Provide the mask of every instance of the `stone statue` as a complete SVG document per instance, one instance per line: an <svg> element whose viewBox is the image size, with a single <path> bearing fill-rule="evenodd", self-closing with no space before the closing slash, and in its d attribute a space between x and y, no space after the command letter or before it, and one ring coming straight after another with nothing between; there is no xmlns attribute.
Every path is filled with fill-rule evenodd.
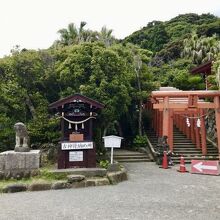
<svg viewBox="0 0 220 220"><path fill-rule="evenodd" d="M27 131L25 124L21 123L23 122L19 122L15 124L14 127L16 134L16 139L15 152L29 152L30 150L29 146L28 145L29 139Z"/></svg>

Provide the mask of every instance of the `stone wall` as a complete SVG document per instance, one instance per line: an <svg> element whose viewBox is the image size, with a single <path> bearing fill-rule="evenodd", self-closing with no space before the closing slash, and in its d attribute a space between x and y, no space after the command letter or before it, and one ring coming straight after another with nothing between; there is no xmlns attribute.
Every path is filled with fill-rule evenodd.
<svg viewBox="0 0 220 220"><path fill-rule="evenodd" d="M39 169L40 165L40 150L32 150L29 152L23 152L7 151L0 153L0 172L5 175L4 176L8 178L12 177L16 178L18 175L20 179L22 177L26 177L30 176L32 171L35 171Z"/></svg>
<svg viewBox="0 0 220 220"><path fill-rule="evenodd" d="M217 137L216 126L215 115L215 111L213 110L208 110L208 113L206 117L205 118L206 125L207 137L212 141L215 143L217 143Z"/></svg>

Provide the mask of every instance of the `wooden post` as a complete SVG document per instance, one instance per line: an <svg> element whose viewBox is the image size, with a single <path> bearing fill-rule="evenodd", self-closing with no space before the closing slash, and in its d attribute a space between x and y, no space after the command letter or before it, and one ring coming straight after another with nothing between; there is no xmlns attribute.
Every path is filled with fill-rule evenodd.
<svg viewBox="0 0 220 220"><path fill-rule="evenodd" d="M183 124L183 120L181 115L179 113L179 121L180 127L179 125L179 130L184 133Z"/></svg>
<svg viewBox="0 0 220 220"><path fill-rule="evenodd" d="M173 120L174 118L174 122L173 122L177 129L178 128L179 129L178 119L178 115L174 113Z"/></svg>
<svg viewBox="0 0 220 220"><path fill-rule="evenodd" d="M200 135L199 128L197 126L197 122L195 119L194 123L195 129L195 134L196 146L197 148L201 148L200 143ZM194 114L194 117L198 116L196 115L198 114Z"/></svg>
<svg viewBox="0 0 220 220"><path fill-rule="evenodd" d="M206 136L206 132L205 123L204 116L203 116L204 114L204 110L200 109L200 116L202 116L204 117L202 117L200 118L201 122L201 141L202 149L202 153L204 156L207 155L207 151Z"/></svg>
<svg viewBox="0 0 220 220"><path fill-rule="evenodd" d="M159 111L157 108L156 115L157 115L156 120L157 118L156 123L156 127L157 137L161 136L160 135L159 133L159 129L160 117Z"/></svg>
<svg viewBox="0 0 220 220"><path fill-rule="evenodd" d="M186 123L187 118L185 118L185 124L186 128L185 126L186 131L186 135L189 140L190 138L190 127L188 127L188 125ZM189 117L189 115L186 116ZM190 122L190 119L189 120ZM190 124L190 126L191 126L191 125Z"/></svg>
<svg viewBox="0 0 220 220"><path fill-rule="evenodd" d="M220 97L219 96L215 96L214 99L215 107L215 111L216 125L217 139L218 147L219 159L220 161L220 99L219 101Z"/></svg>
<svg viewBox="0 0 220 220"><path fill-rule="evenodd" d="M168 131L169 133L169 111L168 106L169 102L169 98L167 95L164 99L164 103L163 116L163 136L167 136L169 135Z"/></svg>
<svg viewBox="0 0 220 220"><path fill-rule="evenodd" d="M174 111L175 117L176 123L175 123L177 128L180 130L179 116L179 114L175 114L175 113Z"/></svg>
<svg viewBox="0 0 220 220"><path fill-rule="evenodd" d="M155 130L156 126L156 110L154 110L153 113L153 129L156 133L156 128Z"/></svg>
<svg viewBox="0 0 220 220"><path fill-rule="evenodd" d="M160 133L159 131L159 136L162 137L163 129L163 112L160 111L160 126L159 124L160 128L159 126Z"/></svg>
<svg viewBox="0 0 220 220"><path fill-rule="evenodd" d="M157 108L155 111L155 115L154 128L156 135L157 137Z"/></svg>
<svg viewBox="0 0 220 220"><path fill-rule="evenodd" d="M169 125L168 138L168 142L170 150L173 151L173 111L174 110L170 109L169 114Z"/></svg>
<svg viewBox="0 0 220 220"><path fill-rule="evenodd" d="M190 122L191 124L191 132L190 130L191 134L191 137L192 143L196 144L194 143L196 143L195 136L195 119L193 118L191 118ZM193 114L190 114L190 116L193 117Z"/></svg>

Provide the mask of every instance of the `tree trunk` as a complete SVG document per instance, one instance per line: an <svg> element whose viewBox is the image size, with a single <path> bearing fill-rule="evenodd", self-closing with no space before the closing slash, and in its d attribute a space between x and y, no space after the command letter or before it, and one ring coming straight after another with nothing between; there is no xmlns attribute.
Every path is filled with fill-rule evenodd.
<svg viewBox="0 0 220 220"><path fill-rule="evenodd" d="M139 102L139 112L138 123L138 127L139 135L142 136L142 103L143 105L142 97Z"/></svg>
<svg viewBox="0 0 220 220"><path fill-rule="evenodd" d="M29 95L27 93L26 98L25 102L26 100L26 105L27 105L31 113L33 119L36 119L36 111L34 106L31 100Z"/></svg>
<svg viewBox="0 0 220 220"><path fill-rule="evenodd" d="M138 132L141 137L142 135L142 106L143 102L142 97L140 97L139 104L139 109L138 124ZM136 74L137 80L138 90L140 94L142 92L141 88L141 84L140 79L139 72L136 68Z"/></svg>

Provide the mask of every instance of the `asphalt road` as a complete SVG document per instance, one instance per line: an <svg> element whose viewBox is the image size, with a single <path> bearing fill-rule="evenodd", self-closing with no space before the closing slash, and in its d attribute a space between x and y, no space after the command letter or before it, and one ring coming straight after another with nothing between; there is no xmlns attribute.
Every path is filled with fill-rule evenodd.
<svg viewBox="0 0 220 220"><path fill-rule="evenodd" d="M115 186L106 186L61 190L55 190L36 192L24 192L12 194L0 194L0 220L59 220L63 219L68 220L100 220L98 219L107 220L145 220L149 219L154 220L160 220L164 219L175 220L187 219L188 220L209 220L220 219L220 176L213 176L184 173L178 173L175 167L168 170L160 169L153 163L137 163L135 164L125 164L128 170L129 176L129 180L121 183Z"/></svg>

